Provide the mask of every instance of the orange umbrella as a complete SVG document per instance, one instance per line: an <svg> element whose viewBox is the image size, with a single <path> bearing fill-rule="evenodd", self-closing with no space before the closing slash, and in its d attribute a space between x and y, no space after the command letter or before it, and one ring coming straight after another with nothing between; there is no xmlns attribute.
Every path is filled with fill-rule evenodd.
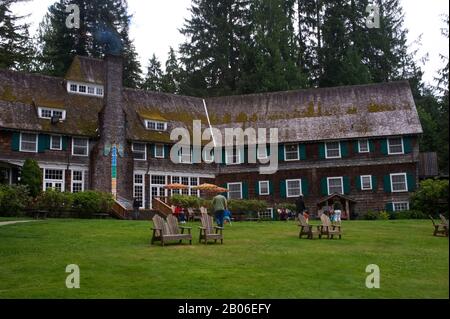
<svg viewBox="0 0 450 319"><path fill-rule="evenodd" d="M172 183L174 184L169 184L164 186L165 189L176 190L180 190L189 188L188 187L188 186L178 183Z"/></svg>
<svg viewBox="0 0 450 319"><path fill-rule="evenodd" d="M198 190L205 191L214 190L218 188L219 188L219 186L212 184L211 184L206 183L202 184L198 186L193 187L193 189Z"/></svg>

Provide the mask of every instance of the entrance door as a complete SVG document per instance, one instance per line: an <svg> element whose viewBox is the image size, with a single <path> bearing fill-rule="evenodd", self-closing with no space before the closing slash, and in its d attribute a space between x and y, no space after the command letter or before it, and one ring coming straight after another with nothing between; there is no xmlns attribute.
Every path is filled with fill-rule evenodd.
<svg viewBox="0 0 450 319"><path fill-rule="evenodd" d="M10 168L0 167L0 184L7 184L5 185L11 184L11 170Z"/></svg>
<svg viewBox="0 0 450 319"><path fill-rule="evenodd" d="M161 175L152 175L150 179L150 208L153 209L153 198L160 197L166 197L168 193L166 189L163 188L166 184L166 182L167 176Z"/></svg>

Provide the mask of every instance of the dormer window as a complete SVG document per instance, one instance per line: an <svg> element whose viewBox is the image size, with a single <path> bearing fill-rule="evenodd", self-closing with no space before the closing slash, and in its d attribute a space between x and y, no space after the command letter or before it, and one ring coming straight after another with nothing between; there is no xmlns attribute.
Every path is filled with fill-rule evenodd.
<svg viewBox="0 0 450 319"><path fill-rule="evenodd" d="M66 118L66 112L67 111L58 109L42 108L38 108L39 118L44 119L49 119L56 118L61 120L65 120Z"/></svg>
<svg viewBox="0 0 450 319"><path fill-rule="evenodd" d="M104 93L104 91L103 86L94 84L68 82L67 86L69 93L74 93L93 96L103 97Z"/></svg>
<svg viewBox="0 0 450 319"><path fill-rule="evenodd" d="M145 123L145 125L148 130L161 131L167 131L167 122L156 121L152 120L146 120Z"/></svg>

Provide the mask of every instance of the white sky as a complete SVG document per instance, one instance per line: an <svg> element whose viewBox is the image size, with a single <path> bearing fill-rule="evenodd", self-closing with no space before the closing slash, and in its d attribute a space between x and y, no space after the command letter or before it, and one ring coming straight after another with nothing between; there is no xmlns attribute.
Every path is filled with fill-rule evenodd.
<svg viewBox="0 0 450 319"><path fill-rule="evenodd" d="M163 65L166 60L170 45L177 51L179 45L184 39L178 30L184 25L184 19L189 17L190 0L128 0L130 12L133 16L130 33L138 52L144 71L151 56L154 52ZM441 15L449 13L449 0L430 0L426 1L408 0L401 0L405 15L405 25L409 32L408 42L413 43L422 34L422 46L417 58L429 55L429 59L422 68L425 72L424 79L427 83L432 83L437 71L442 65L439 55L449 56L449 44L441 35L441 29L444 25ZM31 32L37 30L38 26L46 12L48 7L56 0L31 0L27 3L17 4L12 7L16 13L22 15L30 14L26 21L31 23Z"/></svg>

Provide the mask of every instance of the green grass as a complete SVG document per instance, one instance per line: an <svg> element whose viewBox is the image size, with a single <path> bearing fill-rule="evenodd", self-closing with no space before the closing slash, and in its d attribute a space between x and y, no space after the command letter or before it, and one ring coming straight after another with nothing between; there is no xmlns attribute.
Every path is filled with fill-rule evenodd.
<svg viewBox="0 0 450 319"><path fill-rule="evenodd" d="M445 298L449 298L448 255L448 239L433 237L431 223L427 221L356 221L344 222L343 240L298 240L298 228L294 222L241 222L225 227L225 245L208 245L198 244L198 232L194 223L194 245L149 246L151 222L116 221L112 220L48 220L0 227L0 298ZM381 270L381 289L367 289L365 285L365 269L368 264L378 264ZM79 264L81 273L81 289L66 289L65 284L67 264Z"/></svg>

